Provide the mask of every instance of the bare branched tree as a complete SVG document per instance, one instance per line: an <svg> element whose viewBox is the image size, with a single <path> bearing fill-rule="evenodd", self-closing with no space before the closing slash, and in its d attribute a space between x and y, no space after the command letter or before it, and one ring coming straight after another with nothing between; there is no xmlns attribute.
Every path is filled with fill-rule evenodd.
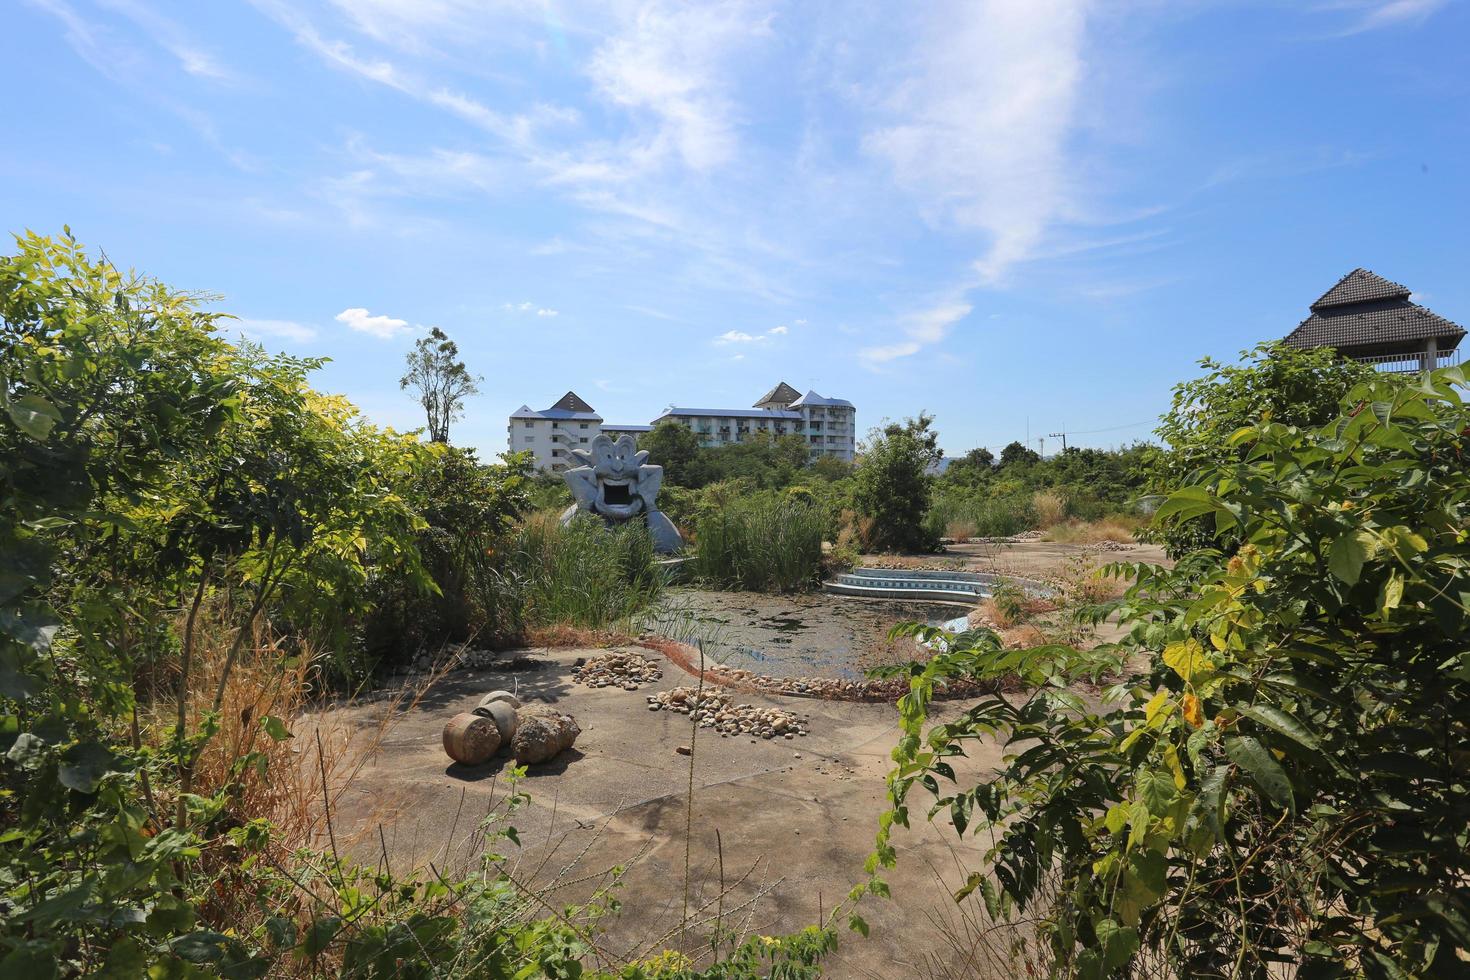
<svg viewBox="0 0 1470 980"><path fill-rule="evenodd" d="M462 416L464 399L479 393L478 383L483 379L476 375L471 375L459 357L457 345L438 327L433 327L428 336L419 339L407 357L407 371L400 380L400 388L415 390L426 413L430 439L435 442L447 443L450 423Z"/></svg>

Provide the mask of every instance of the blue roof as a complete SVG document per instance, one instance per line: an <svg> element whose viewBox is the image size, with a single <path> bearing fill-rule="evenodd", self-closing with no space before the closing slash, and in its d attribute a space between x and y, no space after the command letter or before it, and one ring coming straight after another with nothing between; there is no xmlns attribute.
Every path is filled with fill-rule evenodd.
<svg viewBox="0 0 1470 980"><path fill-rule="evenodd" d="M645 432L652 431L653 425L644 425L622 424L604 423L601 427L603 431L634 432Z"/></svg>
<svg viewBox="0 0 1470 980"><path fill-rule="evenodd" d="M783 410L695 408L674 407L667 410L659 419L681 416L693 416L743 418L761 418L781 420L799 420L803 417L799 412Z"/></svg>

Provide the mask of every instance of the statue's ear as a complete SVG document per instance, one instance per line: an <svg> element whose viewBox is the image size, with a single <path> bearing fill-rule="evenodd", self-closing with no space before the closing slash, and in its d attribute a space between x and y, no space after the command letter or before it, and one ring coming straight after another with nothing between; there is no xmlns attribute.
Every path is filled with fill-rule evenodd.
<svg viewBox="0 0 1470 980"><path fill-rule="evenodd" d="M574 457L579 464L585 466L593 466L594 462L592 454L587 451L577 448L569 449L570 454Z"/></svg>
<svg viewBox="0 0 1470 980"><path fill-rule="evenodd" d="M646 464L649 454L649 450L641 450L636 453L633 461L635 465L641 466Z"/></svg>

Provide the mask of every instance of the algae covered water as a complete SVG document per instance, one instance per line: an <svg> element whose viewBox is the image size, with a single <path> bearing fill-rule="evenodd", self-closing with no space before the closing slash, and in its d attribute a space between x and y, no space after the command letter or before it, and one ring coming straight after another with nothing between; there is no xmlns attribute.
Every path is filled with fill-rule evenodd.
<svg viewBox="0 0 1470 980"><path fill-rule="evenodd" d="M918 621L937 626L964 614L964 608L949 604L841 598L823 594L776 595L678 588L668 590L647 620L648 629L684 642L703 641L707 660L776 677L816 677L857 679L870 667L913 659L918 652L911 639L889 640L886 634L898 622Z"/></svg>

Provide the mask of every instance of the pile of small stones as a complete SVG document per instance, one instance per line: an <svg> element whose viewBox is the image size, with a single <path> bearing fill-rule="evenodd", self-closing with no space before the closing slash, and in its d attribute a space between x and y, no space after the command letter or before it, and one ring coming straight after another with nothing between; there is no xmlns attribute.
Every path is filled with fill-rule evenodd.
<svg viewBox="0 0 1470 980"><path fill-rule="evenodd" d="M467 669L474 670L491 667L499 660L504 660L495 651L486 649L472 649L465 646L447 652L435 651L427 651L419 654L409 663L409 672L416 673L426 672L442 666L452 669Z"/></svg>
<svg viewBox="0 0 1470 980"><path fill-rule="evenodd" d="M806 718L780 708L763 708L748 704L735 704L730 694L715 690L700 691L690 687L679 687L647 696L650 711L666 710L688 715L703 728L711 728L724 737L744 735L768 740L776 738L792 739L808 734Z"/></svg>
<svg viewBox="0 0 1470 980"><path fill-rule="evenodd" d="M626 652L612 652L591 658L573 671L576 680L591 688L618 687L631 691L638 690L639 685L659 680L662 676L662 669L657 663L640 655Z"/></svg>

